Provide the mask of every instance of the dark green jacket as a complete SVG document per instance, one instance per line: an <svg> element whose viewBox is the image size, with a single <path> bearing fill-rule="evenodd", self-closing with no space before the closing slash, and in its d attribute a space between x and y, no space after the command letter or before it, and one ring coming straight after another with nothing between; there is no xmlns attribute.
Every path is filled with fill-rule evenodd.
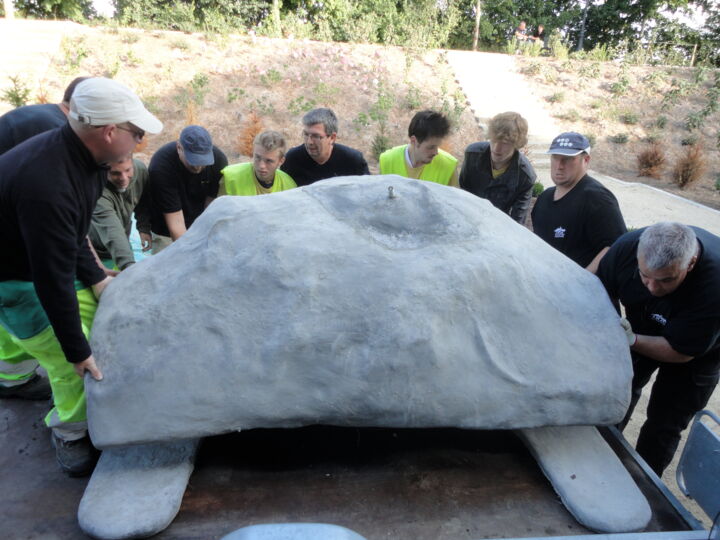
<svg viewBox="0 0 720 540"><path fill-rule="evenodd" d="M107 181L93 213L89 236L94 247L101 259L112 259L121 271L135 262L129 239L132 213L135 212L138 231L150 234L148 175L147 167L139 160L133 158L134 176L125 192L119 193L111 182Z"/></svg>

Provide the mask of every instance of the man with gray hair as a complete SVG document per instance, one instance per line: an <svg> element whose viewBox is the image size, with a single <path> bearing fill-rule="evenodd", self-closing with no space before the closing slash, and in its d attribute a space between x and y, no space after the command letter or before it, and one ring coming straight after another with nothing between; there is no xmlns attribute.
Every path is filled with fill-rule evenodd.
<svg viewBox="0 0 720 540"><path fill-rule="evenodd" d="M320 108L309 111L303 118L303 129L302 133L304 144L291 148L287 153L280 169L292 177L298 186L308 185L320 180L340 176L368 175L369 171L367 163L361 152L336 142L338 126L338 121L334 112L328 108Z"/></svg>
<svg viewBox="0 0 720 540"><path fill-rule="evenodd" d="M634 372L631 404L621 427L626 425L641 394L643 388L657 369L657 376L651 392L646 421L642 427L636 446L638 452L659 476L672 460L683 432L695 413L706 406L718 381L720 366L720 238L702 229L675 223L663 222L622 235L601 260L597 273L612 300L624 304L627 319L620 320L627 335L633 361Z"/></svg>
<svg viewBox="0 0 720 540"><path fill-rule="evenodd" d="M22 349L36 359L47 372L52 390L54 406L44 421L52 430L52 440L60 467L70 476L88 474L93 467L94 451L87 434L87 420L83 378L86 372L98 380L103 379L87 340L99 297L111 279L96 262L87 239L92 213L103 188L104 180L101 173L108 164L128 154L143 138L146 132L159 133L163 124L146 110L139 98L124 85L106 78L89 78L78 85L71 99L68 123L29 139L0 156L0 245L4 253L0 263L0 324Z"/></svg>

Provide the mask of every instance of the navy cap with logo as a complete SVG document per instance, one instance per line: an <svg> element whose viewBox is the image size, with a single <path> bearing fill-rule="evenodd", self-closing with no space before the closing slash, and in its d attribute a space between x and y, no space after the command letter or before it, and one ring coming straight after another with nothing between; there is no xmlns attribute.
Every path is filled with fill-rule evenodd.
<svg viewBox="0 0 720 540"><path fill-rule="evenodd" d="M182 130L179 141L183 149L185 158L189 165L194 166L206 166L214 164L214 157L212 140L210 135L206 129L197 125L190 125Z"/></svg>
<svg viewBox="0 0 720 540"><path fill-rule="evenodd" d="M590 154L590 144L588 139L580 133L574 132L566 132L557 136L552 142L549 149L545 154L555 154L569 156L575 156L583 152Z"/></svg>

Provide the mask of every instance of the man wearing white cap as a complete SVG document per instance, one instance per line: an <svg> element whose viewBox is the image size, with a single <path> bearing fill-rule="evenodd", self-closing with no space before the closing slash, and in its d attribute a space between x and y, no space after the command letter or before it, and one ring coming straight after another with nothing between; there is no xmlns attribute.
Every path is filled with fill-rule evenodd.
<svg viewBox="0 0 720 540"><path fill-rule="evenodd" d="M590 145L587 138L577 132L566 132L557 136L546 153L551 155L551 178L556 186L547 189L539 196L531 213L533 230L541 238L581 266L594 273L602 257L617 238L627 231L616 197L605 187L587 174L590 157Z"/></svg>
<svg viewBox="0 0 720 540"><path fill-rule="evenodd" d="M24 350L37 359L47 371L53 393L54 407L44 420L51 429L59 465L68 474L76 476L89 473L93 464L94 450L87 436L83 375L87 370L96 380L102 378L87 340L98 298L110 280L96 262L89 248L87 237L93 209L104 187L101 172L108 163L130 153L146 132L159 133L163 124L149 112L131 90L117 82L102 78L89 78L78 85L71 99L68 124L25 141L0 157L0 242L4 255L0 265L0 324Z"/></svg>

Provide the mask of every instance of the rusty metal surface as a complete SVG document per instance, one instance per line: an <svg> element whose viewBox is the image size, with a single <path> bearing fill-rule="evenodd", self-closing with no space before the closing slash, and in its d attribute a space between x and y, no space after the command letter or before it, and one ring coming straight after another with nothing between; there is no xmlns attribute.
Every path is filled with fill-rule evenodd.
<svg viewBox="0 0 720 540"><path fill-rule="evenodd" d="M205 439L180 511L173 524L156 539L216 539L242 526L264 522L317 521L347 526L370 539L476 539L490 537L590 534L567 513L529 454L511 433L453 430L396 430L333 428L316 426L297 430L259 430ZM47 404L0 400L0 497L4 515L1 537L12 539L83 539L75 515L87 479L68 479L57 469L47 430L41 420ZM640 486L649 498L655 514L648 530L685 529L682 520L657 490L643 481L642 470L628 463L632 475L640 475Z"/></svg>

